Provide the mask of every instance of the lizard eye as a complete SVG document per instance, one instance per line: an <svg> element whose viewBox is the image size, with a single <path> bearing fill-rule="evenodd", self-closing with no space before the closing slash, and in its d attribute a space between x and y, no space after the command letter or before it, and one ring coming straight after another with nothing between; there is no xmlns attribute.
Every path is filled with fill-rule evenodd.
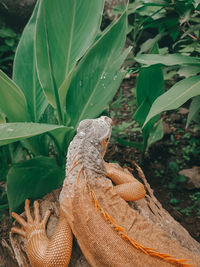
<svg viewBox="0 0 200 267"><path fill-rule="evenodd" d="M104 145L108 143L109 141L109 137L106 137L102 142Z"/></svg>
<svg viewBox="0 0 200 267"><path fill-rule="evenodd" d="M104 139L103 139L101 143L102 146L107 146L108 140L109 142L109 137L108 137Z"/></svg>
<svg viewBox="0 0 200 267"><path fill-rule="evenodd" d="M107 143L109 141L109 137L108 136L105 140Z"/></svg>

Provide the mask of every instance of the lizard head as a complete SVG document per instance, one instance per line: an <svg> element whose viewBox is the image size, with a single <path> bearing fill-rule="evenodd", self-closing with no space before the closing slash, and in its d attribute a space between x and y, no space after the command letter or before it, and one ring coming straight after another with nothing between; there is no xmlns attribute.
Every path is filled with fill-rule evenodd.
<svg viewBox="0 0 200 267"><path fill-rule="evenodd" d="M102 157L104 157L107 147L108 144L110 139L112 128L111 123L112 125L112 121L109 117L103 116L99 117L101 118L93 119L86 119L80 122L80 123L77 129L77 136L86 140L93 146L101 153Z"/></svg>

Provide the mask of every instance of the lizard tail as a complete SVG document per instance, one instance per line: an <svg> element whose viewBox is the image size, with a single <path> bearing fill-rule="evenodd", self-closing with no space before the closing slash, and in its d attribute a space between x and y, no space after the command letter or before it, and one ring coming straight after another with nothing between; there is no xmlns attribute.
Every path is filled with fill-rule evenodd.
<svg viewBox="0 0 200 267"><path fill-rule="evenodd" d="M156 250L152 248L146 247L140 244L135 240L130 238L124 228L118 225L116 221L107 213L105 212L99 203L95 194L93 190L91 190L91 193L93 198L96 211L99 209L106 221L108 221L121 236L121 237L129 242L137 249L148 255L156 257L162 259L162 260L170 263L180 267L194 267L193 265L186 263L187 259L176 259L175 257L168 254L162 253L157 252Z"/></svg>

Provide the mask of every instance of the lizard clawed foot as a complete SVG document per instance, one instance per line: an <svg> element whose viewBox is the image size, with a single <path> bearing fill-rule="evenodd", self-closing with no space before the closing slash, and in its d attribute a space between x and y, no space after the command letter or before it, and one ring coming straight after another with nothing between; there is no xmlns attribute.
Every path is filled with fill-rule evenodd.
<svg viewBox="0 0 200 267"><path fill-rule="evenodd" d="M29 239L33 232L38 232L38 230L43 232L45 229L46 224L50 215L50 210L47 211L42 221L40 220L39 209L39 203L38 201L34 201L34 219L32 216L30 210L30 200L26 199L25 204L25 213L27 220L27 221L21 216L14 212L12 212L12 216L22 227L22 229L17 227L13 227L11 228L11 232L14 233L19 234Z"/></svg>

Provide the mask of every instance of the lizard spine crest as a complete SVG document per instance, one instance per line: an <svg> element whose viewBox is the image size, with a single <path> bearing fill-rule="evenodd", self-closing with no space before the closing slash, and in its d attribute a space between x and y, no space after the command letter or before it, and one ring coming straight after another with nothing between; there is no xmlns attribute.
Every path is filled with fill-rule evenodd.
<svg viewBox="0 0 200 267"><path fill-rule="evenodd" d="M95 194L93 190L90 189L91 194L93 198L96 212L97 212L99 209L102 215L105 219L107 221L113 226L115 231L119 233L121 237L129 242L137 249L150 256L153 256L162 259L162 260L170 263L180 267L194 267L193 265L186 263L187 259L178 259L174 258L174 256L168 254L162 253L157 252L155 249L148 247L146 247L140 244L135 240L129 237L128 234L123 227L119 226L115 220L106 212L103 209L99 203Z"/></svg>

